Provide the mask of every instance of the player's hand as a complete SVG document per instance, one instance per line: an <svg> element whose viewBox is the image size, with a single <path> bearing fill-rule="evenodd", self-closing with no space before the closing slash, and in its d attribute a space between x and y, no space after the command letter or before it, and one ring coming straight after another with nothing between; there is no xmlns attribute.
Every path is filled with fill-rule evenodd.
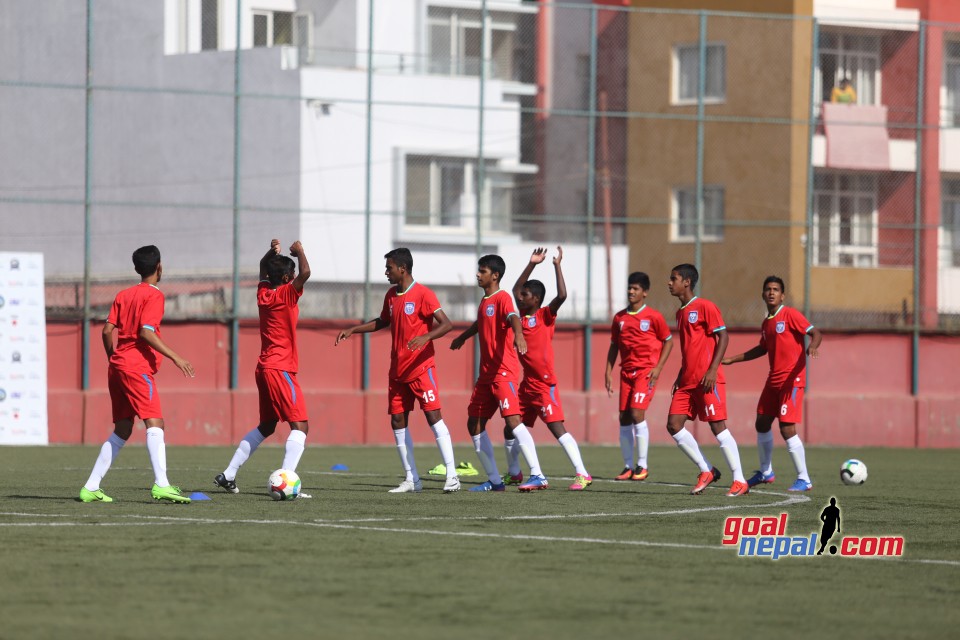
<svg viewBox="0 0 960 640"><path fill-rule="evenodd" d="M817 348L809 347L808 348L806 352L808 356L814 358L818 358L819 356L819 351Z"/></svg>
<svg viewBox="0 0 960 640"><path fill-rule="evenodd" d="M514 343L516 349L519 354L525 354L527 351L527 345L525 340L522 335L515 335Z"/></svg>
<svg viewBox="0 0 960 640"><path fill-rule="evenodd" d="M302 243L298 240L293 243L290 247L290 255L295 257L299 257L303 251Z"/></svg>
<svg viewBox="0 0 960 640"><path fill-rule="evenodd" d="M729 358L723 358L721 362L722 365L729 365L733 364L732 358L727 357Z"/></svg>
<svg viewBox="0 0 960 640"><path fill-rule="evenodd" d="M410 340L407 344L408 349L412 351L418 351L431 341L426 335L422 335L414 338Z"/></svg>
<svg viewBox="0 0 960 640"><path fill-rule="evenodd" d="M195 372L192 364L188 361L181 358L176 358L178 359L174 359L174 363L183 373L185 377L189 377L191 378L195 377Z"/></svg>
<svg viewBox="0 0 960 640"><path fill-rule="evenodd" d="M716 371L707 370L708 371L701 380L701 385L704 391L711 392L714 388L717 382L718 375Z"/></svg>
<svg viewBox="0 0 960 640"><path fill-rule="evenodd" d="M608 397L612 397L613 393L612 376L608 371L605 375L605 387L608 394Z"/></svg>
<svg viewBox="0 0 960 640"><path fill-rule="evenodd" d="M557 254L552 261L554 265L560 265L563 257L563 252L561 246L557 246Z"/></svg>
<svg viewBox="0 0 960 640"><path fill-rule="evenodd" d="M454 338L450 346L450 350L459 350L464 344L465 340L462 335Z"/></svg>
<svg viewBox="0 0 960 640"><path fill-rule="evenodd" d="M352 334L352 329L346 329L341 331L340 331L335 341L335 346L340 345L338 344L350 337Z"/></svg>
<svg viewBox="0 0 960 640"><path fill-rule="evenodd" d="M530 261L531 264L540 264L545 260L547 252L546 248L542 247L537 247L531 256Z"/></svg>
<svg viewBox="0 0 960 640"><path fill-rule="evenodd" d="M652 369L647 375L646 377L649 381L649 387L652 388L655 386L661 372L656 369Z"/></svg>
<svg viewBox="0 0 960 640"><path fill-rule="evenodd" d="M280 255L281 251L280 239L272 239L271 242L270 248L274 253Z"/></svg>

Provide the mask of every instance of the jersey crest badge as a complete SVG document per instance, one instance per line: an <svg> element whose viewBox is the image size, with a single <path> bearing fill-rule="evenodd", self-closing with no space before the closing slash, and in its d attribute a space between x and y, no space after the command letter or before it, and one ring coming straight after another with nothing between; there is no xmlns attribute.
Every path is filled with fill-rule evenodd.
<svg viewBox="0 0 960 640"><path fill-rule="evenodd" d="M495 308L493 304L488 304L485 309L485 313L487 317L491 317L494 316L495 310Z"/></svg>
<svg viewBox="0 0 960 640"><path fill-rule="evenodd" d="M414 313L415 309L415 303L411 302L407 302L404 306L404 311L406 315L411 315Z"/></svg>
<svg viewBox="0 0 960 640"><path fill-rule="evenodd" d="M535 317L530 317L528 321L528 327L532 329L532 328L536 327L537 323L537 321Z"/></svg>
<svg viewBox="0 0 960 640"><path fill-rule="evenodd" d="M784 332L785 330L785 321L780 321L776 323L776 332L779 334Z"/></svg>
<svg viewBox="0 0 960 640"><path fill-rule="evenodd" d="M688 312L688 322L691 323L696 323L698 320L698 313L697 309L692 311Z"/></svg>
<svg viewBox="0 0 960 640"><path fill-rule="evenodd" d="M640 321L640 327L641 331L645 332L649 330L650 326L650 321L646 319Z"/></svg>

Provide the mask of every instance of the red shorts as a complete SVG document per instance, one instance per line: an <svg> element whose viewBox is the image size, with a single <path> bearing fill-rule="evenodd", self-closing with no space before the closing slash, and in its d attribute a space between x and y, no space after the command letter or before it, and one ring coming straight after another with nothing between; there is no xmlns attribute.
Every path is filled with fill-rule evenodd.
<svg viewBox="0 0 960 640"><path fill-rule="evenodd" d="M388 391L388 413L392 415L409 412L413 409L415 398L419 403L423 412L441 410L439 391L435 378L433 368L429 368L418 377L405 382L390 379Z"/></svg>
<svg viewBox="0 0 960 640"><path fill-rule="evenodd" d="M782 385L776 386L767 383L762 391L757 408L757 415L772 416L778 418L781 424L795 424L802 421L802 407L804 390L802 387L786 386Z"/></svg>
<svg viewBox="0 0 960 640"><path fill-rule="evenodd" d="M649 370L621 370L620 391L619 409L622 413L628 409L639 409L644 410L648 409L655 392L655 388L651 386L647 377Z"/></svg>
<svg viewBox="0 0 960 640"><path fill-rule="evenodd" d="M564 415L557 385L549 386L541 383L534 385L529 383L525 378L519 389L519 402L522 424L532 428L538 416L547 424L554 422L564 422Z"/></svg>
<svg viewBox="0 0 960 640"><path fill-rule="evenodd" d="M162 414L159 393L153 375L145 373L136 373L119 370L111 366L108 370L108 387L111 399L113 422L132 418L138 416L143 420L154 418L162 418Z"/></svg>
<svg viewBox="0 0 960 640"><path fill-rule="evenodd" d="M275 369L268 369L257 367L256 372L256 381L259 393L259 410L261 423L278 421L295 422L308 421L305 401L295 374Z"/></svg>
<svg viewBox="0 0 960 640"><path fill-rule="evenodd" d="M707 422L715 422L727 419L725 392L725 384L716 384L713 391L707 392L699 385L680 388L674 393L669 410L669 415L681 414Z"/></svg>
<svg viewBox="0 0 960 640"><path fill-rule="evenodd" d="M517 382L498 375L492 382L486 383L477 382L468 406L468 416L489 419L499 407L501 417L517 415L521 414L517 392Z"/></svg>

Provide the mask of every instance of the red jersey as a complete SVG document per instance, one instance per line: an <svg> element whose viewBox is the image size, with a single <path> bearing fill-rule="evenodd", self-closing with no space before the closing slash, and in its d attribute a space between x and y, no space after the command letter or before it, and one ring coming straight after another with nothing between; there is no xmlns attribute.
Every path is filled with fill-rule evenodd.
<svg viewBox="0 0 960 640"><path fill-rule="evenodd" d="M298 372L298 353L296 339L296 326L299 315L298 301L302 294L289 283L281 285L274 289L268 281L261 281L258 286L257 295L260 322L261 352L258 361L258 368L273 369L294 373Z"/></svg>
<svg viewBox="0 0 960 640"><path fill-rule="evenodd" d="M664 317L656 310L644 305L634 313L626 309L622 310L614 316L612 325L611 342L619 348L621 370L648 370L655 367L659 359L664 342L671 339L672 337Z"/></svg>
<svg viewBox="0 0 960 640"><path fill-rule="evenodd" d="M707 371L713 358L716 345L715 334L726 328L718 307L713 303L699 297L695 297L677 311L676 317L682 355L682 374L677 383L681 388L698 384ZM717 382L724 383L723 366L718 367Z"/></svg>
<svg viewBox="0 0 960 640"><path fill-rule="evenodd" d="M782 385L793 379L793 387L805 387L805 367L806 363L804 337L814 326L796 309L782 305L764 320L761 330L760 346L766 349L770 366L768 384Z"/></svg>
<svg viewBox="0 0 960 640"><path fill-rule="evenodd" d="M527 344L527 353L518 355L524 371L524 378L531 383L553 386L557 384L554 368L554 353L552 343L555 330L556 315L548 305L537 310L535 314L526 316L521 319L523 335Z"/></svg>
<svg viewBox="0 0 960 640"><path fill-rule="evenodd" d="M435 293L425 286L414 281L406 291L398 293L396 287L391 287L385 296L380 316L381 320L390 322L392 339L391 365L389 373L389 379L405 382L418 378L426 370L435 366L434 358L435 352L432 341L417 351L411 351L406 344L412 339L432 331L435 314L441 307Z"/></svg>
<svg viewBox="0 0 960 640"><path fill-rule="evenodd" d="M511 295L502 289L481 300L478 311L478 332L480 344L480 362L479 383L490 383L502 372L507 379L518 381L521 368L514 344L514 338L509 316L517 315Z"/></svg>
<svg viewBox="0 0 960 640"><path fill-rule="evenodd" d="M164 311L164 295L156 286L143 282L118 293L111 307L107 322L117 327L118 340L109 364L119 370L135 373L144 373L155 374L159 369L161 356L139 336L141 328L146 328L153 331L159 336L159 329Z"/></svg>

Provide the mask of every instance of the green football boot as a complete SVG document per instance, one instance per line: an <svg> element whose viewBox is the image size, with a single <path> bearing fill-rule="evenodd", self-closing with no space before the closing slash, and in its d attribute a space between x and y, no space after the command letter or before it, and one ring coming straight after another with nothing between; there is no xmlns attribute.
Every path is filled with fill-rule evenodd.
<svg viewBox="0 0 960 640"><path fill-rule="evenodd" d="M165 500L177 503L189 503L191 502L190 498L182 494L180 488L175 486L159 487L158 485L154 484L151 491L152 497L156 500Z"/></svg>
<svg viewBox="0 0 960 640"><path fill-rule="evenodd" d="M79 494L79 498L83 503L98 502L107 502L105 503L113 502L112 498L103 493L103 492L100 488L95 491L89 491L86 487L82 487Z"/></svg>

